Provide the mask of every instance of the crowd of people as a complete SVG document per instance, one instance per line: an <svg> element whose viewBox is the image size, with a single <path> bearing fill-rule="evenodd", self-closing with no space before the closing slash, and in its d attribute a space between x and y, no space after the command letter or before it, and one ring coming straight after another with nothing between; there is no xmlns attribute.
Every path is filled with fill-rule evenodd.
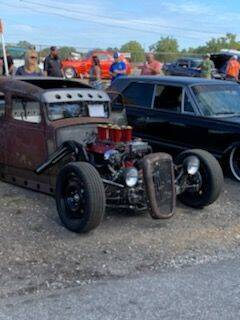
<svg viewBox="0 0 240 320"><path fill-rule="evenodd" d="M58 50L55 46L51 46L49 55L44 59L44 64L43 71L39 66L39 60L37 51L33 48L27 49L25 56L24 64L16 69L14 67L14 62L10 54L6 54L8 68L8 72L10 75L23 76L40 76L59 77L63 77L63 72L61 64L61 61L59 57ZM3 62L2 67L2 75L6 75L5 65ZM3 57L0 59L3 61Z"/></svg>
<svg viewBox="0 0 240 320"><path fill-rule="evenodd" d="M59 57L58 48L53 45L50 49L49 55L44 59L43 70L40 69L39 64L38 54L34 48L27 50L24 64L16 69L14 67L14 62L10 54L6 55L9 75L11 75L41 77L41 76L56 77L64 77L61 61ZM147 53L145 63L138 67L140 75L164 75L163 69L163 65L160 61L156 60L153 53ZM92 65L89 72L88 77L90 85L97 89L103 89L100 60L97 55L92 55ZM110 67L109 72L112 81L121 76L126 75L127 71L126 63L124 62L120 53L116 51L113 56L114 61ZM233 55L229 60L226 67L226 80L239 81L240 64L237 55ZM203 78L212 79L212 72L215 67L213 62L210 58L210 54L205 54L199 67L200 75ZM6 74L5 66L2 62L2 75ZM3 62L3 57L1 59Z"/></svg>

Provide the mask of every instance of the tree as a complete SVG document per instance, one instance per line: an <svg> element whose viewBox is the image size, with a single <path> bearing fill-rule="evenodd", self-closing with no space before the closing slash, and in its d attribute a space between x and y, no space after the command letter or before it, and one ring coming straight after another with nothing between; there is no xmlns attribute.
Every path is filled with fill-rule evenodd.
<svg viewBox="0 0 240 320"><path fill-rule="evenodd" d="M59 47L59 51L58 49L60 59L64 59L68 58L71 54L73 52L77 52L76 48L72 47L65 46L60 48ZM39 53L41 57L45 57L49 54L50 50L50 48L44 48L44 49L39 52Z"/></svg>
<svg viewBox="0 0 240 320"><path fill-rule="evenodd" d="M197 47L198 48L190 48L189 47L188 52L198 53L200 54L209 53L218 52L222 49L231 49L240 50L240 42L238 41L237 40L237 35L229 33L227 33L226 36L217 38L213 38L207 42L206 43L205 45Z"/></svg>
<svg viewBox="0 0 240 320"><path fill-rule="evenodd" d="M175 59L177 56L179 52L179 47L178 42L177 40L173 38L168 36L169 37L161 37L161 39L157 42L149 47L150 51L153 51L155 54L156 58L164 62Z"/></svg>
<svg viewBox="0 0 240 320"><path fill-rule="evenodd" d="M17 45L17 47L26 48L24 49L29 49L35 47L35 46L27 41L23 40L25 41L19 41Z"/></svg>
<svg viewBox="0 0 240 320"><path fill-rule="evenodd" d="M139 42L135 41L130 41L121 46L120 51L124 52L128 52L131 53L131 60L134 62L141 62L143 61L145 56L145 52L143 48Z"/></svg>
<svg viewBox="0 0 240 320"><path fill-rule="evenodd" d="M49 53L50 52L50 48L45 48L39 51L39 55L41 58L45 58Z"/></svg>
<svg viewBox="0 0 240 320"><path fill-rule="evenodd" d="M60 48L59 49L59 56L61 59L65 59L69 57L70 56L72 52L77 52L76 48L72 47L65 46Z"/></svg>
<svg viewBox="0 0 240 320"><path fill-rule="evenodd" d="M115 52L120 51L118 47L109 47L105 50Z"/></svg>

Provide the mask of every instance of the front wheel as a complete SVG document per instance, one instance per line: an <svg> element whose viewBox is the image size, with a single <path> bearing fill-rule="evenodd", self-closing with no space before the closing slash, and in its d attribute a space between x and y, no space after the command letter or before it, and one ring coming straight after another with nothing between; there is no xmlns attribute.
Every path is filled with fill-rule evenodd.
<svg viewBox="0 0 240 320"><path fill-rule="evenodd" d="M67 79L71 79L76 77L76 73L74 69L75 68L69 67L68 67L64 69L64 75Z"/></svg>
<svg viewBox="0 0 240 320"><path fill-rule="evenodd" d="M190 187L195 184L199 188L187 188L178 196L181 202L189 206L196 208L201 208L209 205L216 201L220 194L222 189L223 183L223 173L221 168L218 162L211 154L206 151L198 149L193 149L182 152L176 159L175 163L179 165L183 163L184 159L189 156L196 156L200 162L200 166L199 170L195 175L186 177Z"/></svg>
<svg viewBox="0 0 240 320"><path fill-rule="evenodd" d="M229 158L229 166L232 174L234 178L238 181L240 181L240 147L234 147L231 152Z"/></svg>
<svg viewBox="0 0 240 320"><path fill-rule="evenodd" d="M61 221L66 228L74 232L80 233L87 232L97 227L102 220L105 210L105 192L103 183L99 174L91 164L83 162L72 162L63 167L57 178L56 189L56 201L58 213Z"/></svg>

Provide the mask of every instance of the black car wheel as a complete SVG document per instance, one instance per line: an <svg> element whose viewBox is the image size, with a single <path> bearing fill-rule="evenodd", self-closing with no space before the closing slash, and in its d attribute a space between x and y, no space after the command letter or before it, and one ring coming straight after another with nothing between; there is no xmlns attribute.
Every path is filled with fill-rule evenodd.
<svg viewBox="0 0 240 320"><path fill-rule="evenodd" d="M240 181L240 147L237 147L233 148L230 154L229 159L229 165L231 172L233 176L236 180Z"/></svg>
<svg viewBox="0 0 240 320"><path fill-rule="evenodd" d="M195 149L182 152L176 159L176 164L182 164L184 159L189 156L196 156L200 161L200 166L199 170L196 175L190 176L189 174L188 181L190 186L195 184L199 186L196 190L188 189L178 196L181 202L189 206L196 208L201 208L209 205L213 203L219 196L221 192L223 184L223 173L221 168L217 160L209 153L203 150Z"/></svg>
<svg viewBox="0 0 240 320"><path fill-rule="evenodd" d="M60 172L57 178L56 189L56 203L59 216L64 226L71 231L79 233L83 232L87 232L97 227L102 220L105 210L105 192L103 183L99 174L91 164L82 162L73 162L66 165Z"/></svg>

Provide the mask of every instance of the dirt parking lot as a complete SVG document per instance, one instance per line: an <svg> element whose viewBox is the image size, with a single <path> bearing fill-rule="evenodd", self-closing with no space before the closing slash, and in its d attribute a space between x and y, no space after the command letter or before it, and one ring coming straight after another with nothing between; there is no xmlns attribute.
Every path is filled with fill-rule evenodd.
<svg viewBox="0 0 240 320"><path fill-rule="evenodd" d="M0 182L0 237L1 241L0 256L0 298L11 296L75 286L100 279L115 278L135 275L142 272L154 272L164 268L175 267L180 267L187 264L202 263L210 259L225 257L240 244L239 184L226 178L224 190L219 200L213 205L203 210L193 210L178 203L176 214L172 219L163 221L153 221L147 213L129 216L123 213L108 212L102 224L92 233L85 235L77 235L66 230L59 222L53 198Z"/></svg>

